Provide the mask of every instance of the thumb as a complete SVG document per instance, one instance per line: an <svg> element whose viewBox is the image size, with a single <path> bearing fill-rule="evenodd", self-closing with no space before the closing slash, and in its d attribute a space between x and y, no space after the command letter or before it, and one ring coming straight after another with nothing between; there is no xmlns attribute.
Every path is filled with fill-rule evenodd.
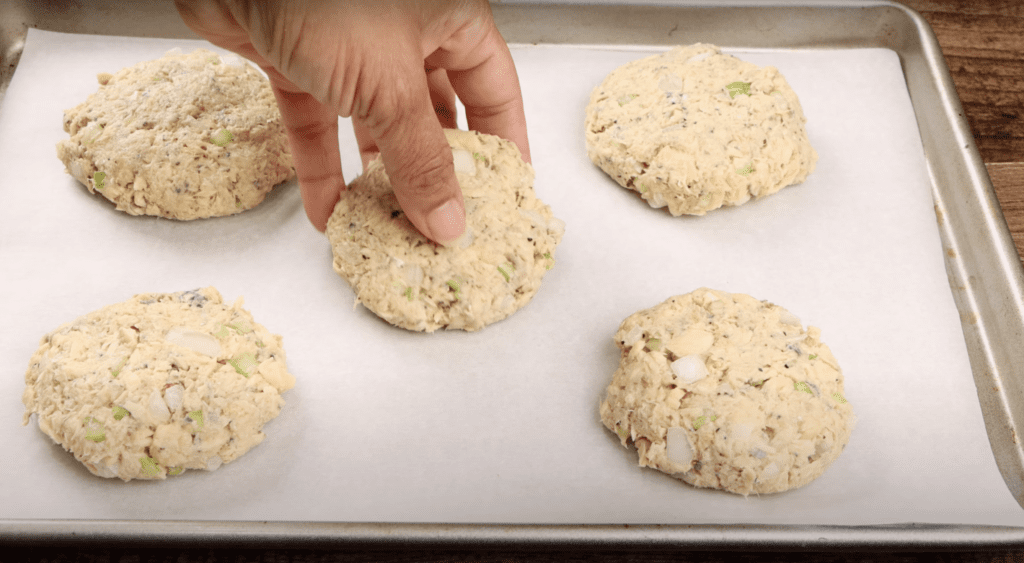
<svg viewBox="0 0 1024 563"><path fill-rule="evenodd" d="M431 104L426 75L421 66L403 74L400 80L389 81L390 92L379 92L372 103L365 106L373 109L364 116L355 116L375 140L399 204L412 224L429 239L442 244L449 244L461 237L465 230L465 210L462 194L454 172L452 152Z"/></svg>

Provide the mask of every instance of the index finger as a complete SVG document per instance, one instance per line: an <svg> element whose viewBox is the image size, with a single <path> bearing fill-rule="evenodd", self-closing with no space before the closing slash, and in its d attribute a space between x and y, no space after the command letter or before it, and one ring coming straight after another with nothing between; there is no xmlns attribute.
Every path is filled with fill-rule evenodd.
<svg viewBox="0 0 1024 563"><path fill-rule="evenodd" d="M426 63L446 69L450 81L456 93L465 106L469 129L502 137L516 143L525 161L531 161L523 99L517 73L509 48L495 26L489 10L461 28L440 45L439 49L426 58Z"/></svg>

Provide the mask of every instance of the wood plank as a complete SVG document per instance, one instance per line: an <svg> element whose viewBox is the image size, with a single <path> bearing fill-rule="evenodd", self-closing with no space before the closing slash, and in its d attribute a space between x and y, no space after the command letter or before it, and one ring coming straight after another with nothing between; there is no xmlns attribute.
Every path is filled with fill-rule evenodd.
<svg viewBox="0 0 1024 563"><path fill-rule="evenodd" d="M972 1L964 0L901 0L904 4L920 12L934 30L965 111L965 115L984 162L1024 162L1024 3L1007 0Z"/></svg>
<svg viewBox="0 0 1024 563"><path fill-rule="evenodd" d="M920 12L929 12L952 13L968 15L998 15L1024 18L1024 5L1018 0L900 0L900 2Z"/></svg>

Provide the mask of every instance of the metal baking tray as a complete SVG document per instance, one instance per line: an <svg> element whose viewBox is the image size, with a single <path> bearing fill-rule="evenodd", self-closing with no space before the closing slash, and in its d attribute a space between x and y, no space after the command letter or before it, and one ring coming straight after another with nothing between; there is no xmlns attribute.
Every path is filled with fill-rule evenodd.
<svg viewBox="0 0 1024 563"><path fill-rule="evenodd" d="M950 288L957 305L990 444L1002 476L1015 500L1024 507L1024 450L1016 437L1024 425L1024 370L1019 343L1024 331L1024 272L933 32L920 15L893 1L777 2L726 2L710 5L693 2L630 4L531 3L501 2L491 4L498 27L509 43L669 46L678 43L676 34L698 35L702 41L737 48L796 49L887 48L899 54L926 155ZM877 526L667 525L553 525L379 524L375 523L63 520L0 520L0 541L26 544L129 541L144 545L191 544L329 545L402 546L458 545L479 547L562 548L570 547L672 549L893 549L1010 547L1024 545L1024 527L902 524ZM171 3L158 0L125 3L109 0L82 3L17 0L0 4L0 100L15 70L28 27L72 33L196 39L180 20Z"/></svg>

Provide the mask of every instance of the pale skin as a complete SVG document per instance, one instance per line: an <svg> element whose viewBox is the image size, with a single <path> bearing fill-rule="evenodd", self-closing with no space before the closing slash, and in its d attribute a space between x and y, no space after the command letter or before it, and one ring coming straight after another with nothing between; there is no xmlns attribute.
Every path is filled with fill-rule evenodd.
<svg viewBox="0 0 1024 563"><path fill-rule="evenodd" d="M487 0L442 1L320 0L175 0L176 7L187 25L210 42L252 60L268 74L287 132L306 212L313 225L322 232L345 184L338 142L338 117L351 117L364 166L380 153L400 206L414 226L429 239L444 244L458 239L465 231L465 207L454 172L452 154L441 127L455 127L456 96L464 103L469 129L506 138L517 145L527 163L530 158L522 96L516 71L507 45L495 27Z"/></svg>

